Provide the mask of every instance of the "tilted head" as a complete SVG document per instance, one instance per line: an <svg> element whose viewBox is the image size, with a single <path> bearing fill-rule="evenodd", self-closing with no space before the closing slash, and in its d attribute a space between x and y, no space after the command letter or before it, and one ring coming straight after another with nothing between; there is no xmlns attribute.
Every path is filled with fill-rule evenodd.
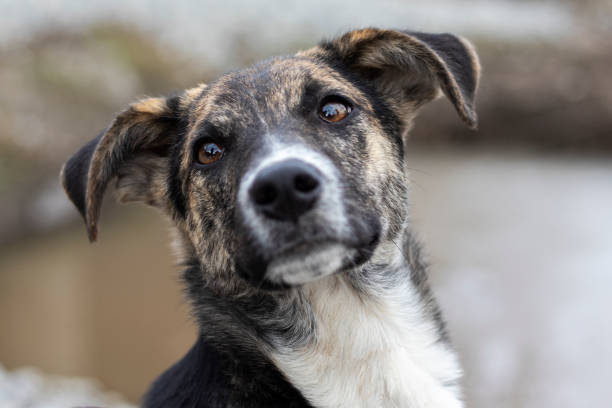
<svg viewBox="0 0 612 408"><path fill-rule="evenodd" d="M118 115L107 129L75 154L62 170L62 181L66 191L85 219L90 239L95 241L102 198L109 182L116 179L119 201L141 201L161 209L174 220L190 261L200 264L205 281L228 292L243 287L246 280L256 287L277 288L301 284L366 263L379 244L398 236L406 217L407 178L405 173L404 138L419 107L438 96L440 89L454 105L461 119L472 128L477 127L474 103L479 67L476 55L468 42L448 34L429 34L363 28L295 55L271 59L170 97L140 100Z"/></svg>

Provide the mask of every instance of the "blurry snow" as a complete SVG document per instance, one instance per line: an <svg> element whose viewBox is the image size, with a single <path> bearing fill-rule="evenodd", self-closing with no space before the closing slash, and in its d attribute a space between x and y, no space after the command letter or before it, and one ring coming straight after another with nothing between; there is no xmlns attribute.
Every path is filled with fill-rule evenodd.
<svg viewBox="0 0 612 408"><path fill-rule="evenodd" d="M469 407L524 408L607 407L612 399L612 321L610 317L612 281L612 162L606 158L583 158L504 154L463 153L455 152L451 154L413 154L410 164L413 181L414 223L430 255L432 280L453 338L465 367L465 388Z"/></svg>
<svg viewBox="0 0 612 408"><path fill-rule="evenodd" d="M23 368L12 371L6 371L0 364L0 407L5 408L55 408L104 406L110 408L130 408L135 407L123 401L119 395L103 391L100 385L92 379L71 378L47 375L34 368Z"/></svg>
<svg viewBox="0 0 612 408"><path fill-rule="evenodd" d="M222 2L189 0L178 0L173 2L137 0L106 0L102 2L86 2L74 0L20 1L0 0L3 12L0 18L0 46L10 46L34 33L51 28L74 30L84 29L93 23L113 21L138 26L170 45L185 50L187 55L205 60L211 65L227 69L227 64L232 62L231 44L236 34L242 34L248 45L263 51L271 47L285 47L292 44L302 45L305 37L311 44L323 36L332 36L352 28L374 26L429 31L453 31L461 34L516 41L565 41L575 38L579 25L575 11L569 5L558 2L527 2L472 0L467 1L443 0L424 2L410 2L398 0L385 0L370 2L312 0L308 2L270 0L254 2L246 0L227 0Z"/></svg>

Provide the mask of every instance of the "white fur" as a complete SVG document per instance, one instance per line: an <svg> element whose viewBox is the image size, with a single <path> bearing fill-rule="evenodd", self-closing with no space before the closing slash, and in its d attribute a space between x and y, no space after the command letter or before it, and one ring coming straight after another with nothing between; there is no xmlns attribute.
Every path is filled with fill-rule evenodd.
<svg viewBox="0 0 612 408"><path fill-rule="evenodd" d="M426 314L415 288L407 281L383 293L359 295L347 283L342 275L334 275L303 286L304 292L311 302L316 321L316 344L300 349L285 349L273 352L271 357L277 366L315 407L339 407L356 408L363 407L458 408L464 407L455 388L443 386L458 379L461 372L454 353L438 339L436 326ZM383 254L392 251L388 245L384 245ZM397 249L394 256L400 256Z"/></svg>
<svg viewBox="0 0 612 408"><path fill-rule="evenodd" d="M270 281L295 285L303 284L311 281L315 278L321 278L337 271L344 265L347 259L354 258L355 250L346 248L346 246L338 243L326 244L322 247L310 249L308 253L296 253L286 257L282 256L273 260L268 267L267 277Z"/></svg>

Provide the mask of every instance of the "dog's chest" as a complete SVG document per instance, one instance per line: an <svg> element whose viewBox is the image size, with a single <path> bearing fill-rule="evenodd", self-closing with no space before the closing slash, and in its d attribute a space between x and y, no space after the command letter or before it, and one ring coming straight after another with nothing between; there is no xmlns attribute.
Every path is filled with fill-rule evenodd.
<svg viewBox="0 0 612 408"><path fill-rule="evenodd" d="M272 359L293 385L316 407L462 407L454 389L442 385L454 382L461 374L453 353L444 345L439 342L435 324L425 318L416 295L407 287L404 291L394 290L377 299L368 299L358 295L340 277L331 277L315 283L305 289L312 306L316 322L316 340L314 344L299 350L284 350L273 354Z"/></svg>

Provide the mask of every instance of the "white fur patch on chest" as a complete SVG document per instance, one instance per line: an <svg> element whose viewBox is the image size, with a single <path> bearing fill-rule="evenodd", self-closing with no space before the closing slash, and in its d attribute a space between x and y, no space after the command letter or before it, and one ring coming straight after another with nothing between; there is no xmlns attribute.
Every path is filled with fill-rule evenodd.
<svg viewBox="0 0 612 408"><path fill-rule="evenodd" d="M273 353L271 357L277 366L297 389L316 407L408 407L415 408L428 407L435 408L440 407L457 408L464 407L455 389L443 385L455 382L461 372L454 353L438 340L436 324L426 317L417 294L409 284L389 290L382 296L370 299L359 295L346 282L343 277L336 275L320 280L304 287L305 293L311 302L316 321L316 343L302 349L282 350Z"/></svg>

